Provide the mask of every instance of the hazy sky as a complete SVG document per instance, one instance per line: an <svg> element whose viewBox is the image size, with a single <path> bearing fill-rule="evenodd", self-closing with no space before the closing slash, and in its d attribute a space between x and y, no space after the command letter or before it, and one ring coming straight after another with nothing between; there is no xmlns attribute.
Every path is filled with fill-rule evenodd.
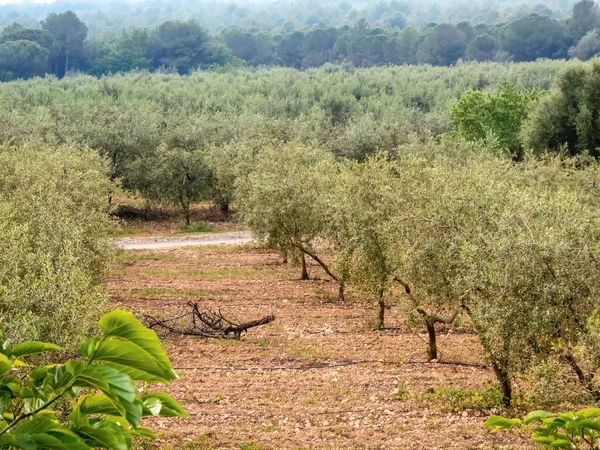
<svg viewBox="0 0 600 450"><path fill-rule="evenodd" d="M22 0L0 0L0 5L12 4L17 3L22 3ZM55 1L56 0L30 0L34 3L51 3Z"/></svg>

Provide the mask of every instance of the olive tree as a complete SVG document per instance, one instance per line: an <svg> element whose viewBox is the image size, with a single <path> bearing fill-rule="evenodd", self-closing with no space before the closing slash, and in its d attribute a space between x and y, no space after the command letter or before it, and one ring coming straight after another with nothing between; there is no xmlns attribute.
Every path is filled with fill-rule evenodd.
<svg viewBox="0 0 600 450"><path fill-rule="evenodd" d="M106 199L114 188L109 179L109 167L95 152L78 150L73 148L52 148L36 144L28 144L21 147L0 146L0 211L2 215L0 230L0 329L11 342L34 339L48 340L73 350L74 343L91 332L105 305L106 298L102 290L103 276L111 259L112 247L108 239L113 226Z"/></svg>
<svg viewBox="0 0 600 450"><path fill-rule="evenodd" d="M437 260L437 245L444 246L446 236L438 230L434 234L426 228L434 224L429 216L435 200L442 192L437 189L444 179L439 179L444 173L445 163L462 166L464 157L476 145L443 140L440 144L414 142L403 146L398 149L396 160L387 163L392 166L388 170L398 174L393 191L388 194L385 202L388 206L387 220L382 225L384 233L388 236L387 257L393 272L393 279L405 294L403 303L408 319L425 325L428 335L428 360L437 360L439 356L437 344L436 323L453 323L460 311L460 303L452 290L446 288L455 274L449 265L454 260L442 258ZM443 206L444 199L438 198Z"/></svg>
<svg viewBox="0 0 600 450"><path fill-rule="evenodd" d="M210 199L212 188L212 173L204 163L204 152L199 150L191 151L179 148L172 148L162 145L155 153L136 160L128 167L133 186L147 198L162 204L180 206L185 216L185 224L190 226L190 209L193 202Z"/></svg>
<svg viewBox="0 0 600 450"><path fill-rule="evenodd" d="M236 201L236 193L239 184L243 184L248 175L252 172L255 164L255 159L263 145L269 145L269 142L262 139L246 140L242 142L235 142L222 146L213 146L209 148L206 154L206 163L213 175L213 192L212 201L224 212L230 212L230 205Z"/></svg>
<svg viewBox="0 0 600 450"><path fill-rule="evenodd" d="M260 151L253 171L240 183L237 196L242 219L258 240L266 243L269 247L281 250L295 250L301 252L302 264L302 279L308 279L305 261L306 255L319 264L328 275L340 284L339 295L343 299L343 280L331 268L318 253L314 243L325 236L324 232L327 225L329 210L328 197L324 194L330 189L336 175L336 163L332 154L324 150L305 146L296 141L282 146L269 145ZM328 244L323 240L322 245Z"/></svg>
<svg viewBox="0 0 600 450"><path fill-rule="evenodd" d="M392 205L388 200L395 192L398 176L395 165L389 162L387 155L381 154L368 159L363 163L355 162L343 165L331 192L330 209L331 213L328 228L328 240L337 244L339 257L342 267L347 267L349 280L376 296L378 305L377 319L374 328L384 329L385 307L385 294L393 277L394 269L389 257L389 237L385 225L389 219Z"/></svg>
<svg viewBox="0 0 600 450"><path fill-rule="evenodd" d="M505 403L511 403L513 378L536 362L536 356L557 352L576 372L583 372L582 362L576 360L575 351L586 331L586 320L597 308L595 299L600 287L600 267L595 263L600 249L600 220L596 203L598 170L595 165L584 171L576 171L558 160L528 161L516 166L510 160L493 157L488 151L472 151L458 159L452 155L439 155L432 160L413 156L401 157L399 163L411 177L405 177L403 200L409 206L408 213L399 215L395 235L401 246L399 269L410 282L415 295L431 299L448 308L460 308L466 313L477 332L484 351L501 385ZM585 374L579 378L585 383L590 379Z"/></svg>

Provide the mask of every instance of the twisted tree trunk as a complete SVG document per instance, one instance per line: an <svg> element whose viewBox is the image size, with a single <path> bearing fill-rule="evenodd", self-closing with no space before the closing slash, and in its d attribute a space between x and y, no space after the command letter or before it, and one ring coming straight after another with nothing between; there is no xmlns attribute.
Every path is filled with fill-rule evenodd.
<svg viewBox="0 0 600 450"><path fill-rule="evenodd" d="M435 325L437 323L452 324L455 320L458 314L458 310L455 310L449 318L445 318L435 315L428 314L425 310L421 308L417 308L417 312L423 316L426 326L428 334L429 339L428 350L428 361L437 360L438 356Z"/></svg>
<svg viewBox="0 0 600 450"><path fill-rule="evenodd" d="M303 261L304 259L304 255L308 256L319 264L327 274L330 277L335 281L339 283L338 296L339 301L345 301L344 292L344 282L340 280L318 256L312 251L308 249L302 244L297 242L292 239L291 242L292 245L300 250L303 254Z"/></svg>

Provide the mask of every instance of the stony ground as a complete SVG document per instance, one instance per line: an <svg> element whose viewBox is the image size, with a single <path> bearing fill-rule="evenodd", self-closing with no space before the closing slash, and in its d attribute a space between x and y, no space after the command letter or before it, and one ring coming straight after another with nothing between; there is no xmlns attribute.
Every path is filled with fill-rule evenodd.
<svg viewBox="0 0 600 450"><path fill-rule="evenodd" d="M314 266L310 267L311 275L322 280L300 281L298 267L282 264L277 255L247 246L205 246L173 249L122 252L120 265L106 283L114 305L160 317L176 316L192 301L244 320L256 319L271 314L277 316L274 324L253 329L239 341L204 340L192 337L166 337L164 344L181 378L166 389L185 406L191 417L183 419L156 419L147 424L158 431L161 439L157 445L165 449L378 449L529 448L527 439L510 433L490 435L481 427L485 418L494 412L498 401L491 370L482 364L481 352L475 336L469 333L447 332L438 338L444 364L426 364L424 335L404 326L396 299L390 296L385 331L373 332L369 324L375 313L374 303L365 294L350 290L345 303L336 302L336 287Z"/></svg>

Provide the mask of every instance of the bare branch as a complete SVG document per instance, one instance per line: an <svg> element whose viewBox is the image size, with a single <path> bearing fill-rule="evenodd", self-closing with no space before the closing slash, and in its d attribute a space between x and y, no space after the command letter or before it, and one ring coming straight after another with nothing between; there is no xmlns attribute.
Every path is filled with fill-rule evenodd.
<svg viewBox="0 0 600 450"><path fill-rule="evenodd" d="M205 338L226 339L234 339L238 340L243 332L247 332L251 328L271 323L275 320L274 316L270 315L257 320L239 323L230 318L226 318L221 311L202 310L197 303L188 302L188 306L190 311L172 318L160 319L147 315L144 318L147 327L154 330L163 337L170 334L197 336Z"/></svg>

